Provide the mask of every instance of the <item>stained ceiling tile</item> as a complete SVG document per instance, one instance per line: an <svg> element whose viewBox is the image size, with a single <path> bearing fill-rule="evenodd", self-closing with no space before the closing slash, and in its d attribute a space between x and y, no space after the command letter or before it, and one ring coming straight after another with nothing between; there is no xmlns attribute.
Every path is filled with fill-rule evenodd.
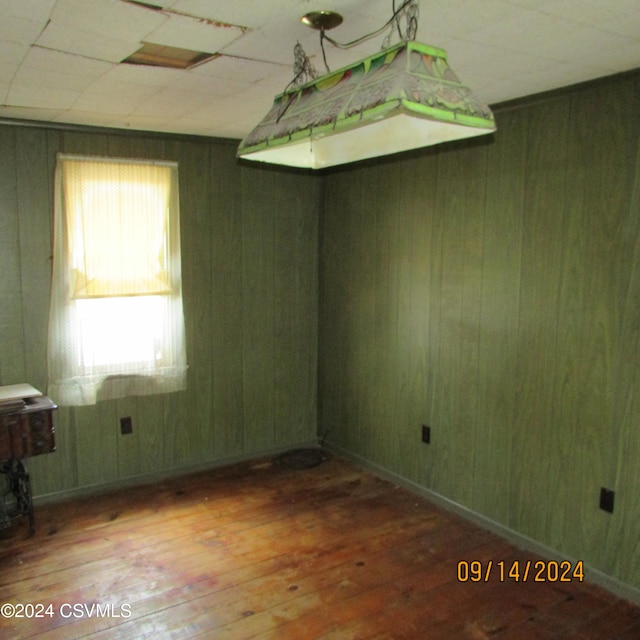
<svg viewBox="0 0 640 640"><path fill-rule="evenodd" d="M171 14L168 20L144 37L145 41L168 46L177 47L211 53L215 53L219 51L226 45L241 37L244 31L239 27L221 25L212 21L179 15Z"/></svg>
<svg viewBox="0 0 640 640"><path fill-rule="evenodd" d="M198 16L228 24L252 28L258 28L264 25L269 17L274 11L274 3L262 2L255 2L255 0L217 0L177 0L170 4L173 10L192 16Z"/></svg>

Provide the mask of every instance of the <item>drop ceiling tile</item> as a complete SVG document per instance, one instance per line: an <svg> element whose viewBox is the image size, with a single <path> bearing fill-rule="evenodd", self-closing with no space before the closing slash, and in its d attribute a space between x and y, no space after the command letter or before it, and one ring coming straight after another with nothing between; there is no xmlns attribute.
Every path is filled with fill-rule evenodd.
<svg viewBox="0 0 640 640"><path fill-rule="evenodd" d="M44 108L36 108L17 106L0 106L0 116L8 118L53 122L63 111L62 109Z"/></svg>
<svg viewBox="0 0 640 640"><path fill-rule="evenodd" d="M167 118L179 118L196 109L204 107L211 103L211 97L195 93L183 91L178 95L174 90L160 90L152 99L139 104L132 112L132 116L143 116Z"/></svg>
<svg viewBox="0 0 640 640"><path fill-rule="evenodd" d="M263 117L265 113L254 114L246 110L246 105L226 99L212 106L193 111L186 118L176 120L175 124L181 131L192 133L199 132L203 135L221 138L230 138L241 139L252 129L242 123L248 119L257 122Z"/></svg>
<svg viewBox="0 0 640 640"><path fill-rule="evenodd" d="M188 118L177 120L167 124L159 131L164 131L168 133L205 136L211 138L224 138L228 136L219 135L220 127L208 120L201 121L195 118L190 115Z"/></svg>
<svg viewBox="0 0 640 640"><path fill-rule="evenodd" d="M0 12L3 16L20 17L45 24L49 17L57 0L0 0Z"/></svg>
<svg viewBox="0 0 640 640"><path fill-rule="evenodd" d="M151 87L160 88L170 86L174 82L177 75L181 73L180 70L140 65L126 64L114 65L107 73L100 77L100 82L110 83L116 90L119 83L125 85L138 86L141 91L146 87Z"/></svg>
<svg viewBox="0 0 640 640"><path fill-rule="evenodd" d="M55 121L59 123L116 128L122 129L127 128L127 117L119 114L106 114L101 111L95 111L78 109L74 109L60 112L56 117Z"/></svg>
<svg viewBox="0 0 640 640"><path fill-rule="evenodd" d="M234 0L230 2L226 0L178 0L170 4L173 10L191 16L200 17L234 25L255 28L262 27L274 10L273 3L263 2L255 2L255 0Z"/></svg>
<svg viewBox="0 0 640 640"><path fill-rule="evenodd" d="M617 0L613 2L585 2L585 0L555 0L538 7L539 11L563 18L582 25L587 25L622 36L640 40L640 5L637 0Z"/></svg>
<svg viewBox="0 0 640 640"><path fill-rule="evenodd" d="M214 102L209 94L196 91L192 88L175 91L173 87L162 89L154 94L152 100L147 102L158 102L168 106L177 106L183 109L192 111L206 105L210 105Z"/></svg>
<svg viewBox="0 0 640 640"><path fill-rule="evenodd" d="M39 35L46 26L46 21L38 21L16 16L7 15L3 15L0 25L0 41L9 41L19 43L30 44L37 39Z"/></svg>
<svg viewBox="0 0 640 640"><path fill-rule="evenodd" d="M239 80L247 83L251 83L280 74L285 68L290 74L290 65L283 65L223 55L220 55L214 59L189 71L198 76L217 78L222 78Z"/></svg>
<svg viewBox="0 0 640 640"><path fill-rule="evenodd" d="M521 97L555 89L595 77L599 74L594 71L591 76L587 71L577 72L575 68L565 63L559 62L554 64L553 69L553 82L549 81L550 74L548 69L543 67L538 69L532 70L518 78L512 79L510 90L512 94L513 98Z"/></svg>
<svg viewBox="0 0 640 640"><path fill-rule="evenodd" d="M14 76L20 64L27 54L29 49L26 45L14 42L0 41L0 82L9 82Z"/></svg>
<svg viewBox="0 0 640 640"><path fill-rule="evenodd" d="M45 109L61 110L71 108L78 96L76 91L48 86L30 84L21 84L15 81L11 86L6 99L6 105L11 106Z"/></svg>
<svg viewBox="0 0 640 640"><path fill-rule="evenodd" d="M186 129L191 126L207 126L211 131L215 123L228 119L229 116L225 109L226 100L221 100L209 104L194 108L190 112L187 117L176 120L181 129Z"/></svg>
<svg viewBox="0 0 640 640"><path fill-rule="evenodd" d="M298 42L320 75L326 73L318 32L302 25L297 17L287 25L269 26L262 30L248 33L221 50L225 54L237 57L263 61L288 66L291 70L291 78L293 78L294 58L294 48ZM332 71L374 54L380 50L383 38L379 37L347 49L338 48L328 42L325 43L326 60ZM348 38L336 38L337 42L347 42Z"/></svg>
<svg viewBox="0 0 640 640"><path fill-rule="evenodd" d="M168 9L172 8L181 0L150 0L152 1L146 0L124 0L122 1L133 2L142 4L146 3L155 6L153 7L158 7Z"/></svg>
<svg viewBox="0 0 640 640"><path fill-rule="evenodd" d="M80 95L74 102L73 107L73 112L89 112L97 114L119 116L125 116L133 112L140 103L141 99L129 95L117 94L88 90Z"/></svg>
<svg viewBox="0 0 640 640"><path fill-rule="evenodd" d="M555 40L542 41L546 52L550 57L567 62L578 61L576 66L589 66L600 70L600 75L605 75L614 71L614 66L606 62L615 58L619 50L628 50L633 47L636 52L635 60L640 62L640 41L635 41L625 36L618 36L614 47L609 46L610 38L609 34L597 28L581 25L575 25L564 29L564 41L561 45ZM589 55L594 51L598 51L597 57Z"/></svg>
<svg viewBox="0 0 640 640"><path fill-rule="evenodd" d="M614 49L618 46L626 46L632 43L631 39L618 36L612 43L611 35L598 27L580 23L573 19L564 19L558 16L538 11L527 11L508 20L500 20L479 30L475 30L465 35L464 40L479 43L498 43L506 53L519 52L534 55L548 60L569 61L578 66L584 64L590 59L596 67L609 50ZM506 57L499 66L509 66L509 61ZM638 59L640 63L640 47L638 47Z"/></svg>
<svg viewBox="0 0 640 640"><path fill-rule="evenodd" d="M15 81L24 85L32 85L35 89L42 87L62 88L71 91L81 91L96 78L105 73L112 68L113 64L70 54L44 49L37 47L32 47L27 54L15 76Z"/></svg>
<svg viewBox="0 0 640 640"><path fill-rule="evenodd" d="M51 19L53 24L74 29L80 33L85 32L91 33L96 36L112 38L117 33L117 40L136 42L143 40L147 33L155 29L168 20L168 16L164 13L145 8L119 0L57 0Z"/></svg>
<svg viewBox="0 0 640 640"><path fill-rule="evenodd" d="M210 126L210 130L215 131L210 135L216 135L220 137L230 137L240 139L244 138L263 117L268 110L259 105L236 100L233 98L229 98L222 101L217 105L218 109L215 118Z"/></svg>
<svg viewBox="0 0 640 640"><path fill-rule="evenodd" d="M616 46L606 50L602 53L601 67L606 67L608 74L617 73L623 71L629 71L635 69L640 68L640 61L639 57L640 47L640 42L629 40L626 44L620 43Z"/></svg>
<svg viewBox="0 0 640 640"><path fill-rule="evenodd" d="M78 30L71 26L52 22L46 28L37 40L37 44L41 47L70 53L90 58L113 62L119 62L133 53L140 47L140 41L126 41L87 30Z"/></svg>
<svg viewBox="0 0 640 640"><path fill-rule="evenodd" d="M431 0L428 7L421 7L418 31L419 39L434 46L444 47L443 34L448 38L469 38L470 34L490 27L497 22L502 23L517 19L518 9L503 0L458 0L454 3L449 0Z"/></svg>
<svg viewBox="0 0 640 640"><path fill-rule="evenodd" d="M270 108L276 95L283 93L291 80L291 74L287 72L262 81L250 84L237 93L229 97L235 100L241 100L253 104L260 105L258 108L262 110L264 115L269 107Z"/></svg>
<svg viewBox="0 0 640 640"><path fill-rule="evenodd" d="M150 84L135 83L123 80L121 75L115 72L117 69L107 73L94 81L83 91L82 96L96 96L96 99L105 99L107 102L109 98L129 102L138 103L151 98L162 86Z"/></svg>
<svg viewBox="0 0 640 640"><path fill-rule="evenodd" d="M170 19L144 37L145 41L157 44L201 51L209 53L215 53L219 51L225 46L240 37L243 33L242 28L222 26L212 22L175 14L171 14Z"/></svg>
<svg viewBox="0 0 640 640"><path fill-rule="evenodd" d="M112 116L105 118L104 114L85 111L80 112L70 111L66 111L57 115L56 122L97 126L111 127L126 130L128 129L140 131L161 131L170 123L170 119L160 118L142 117L130 115L120 117Z"/></svg>
<svg viewBox="0 0 640 640"><path fill-rule="evenodd" d="M600 70L600 75L606 75L614 71L613 66L608 65L606 61L612 59L620 49L636 48L636 61L640 61L640 41L635 41L625 36L617 36L615 46L610 45L610 35L598 28L582 25L567 27L563 32L564 42L561 44L550 36L548 40L542 40L546 54L555 59L564 61L568 63L572 61L579 67L583 65L592 67ZM599 53L595 56L591 56L594 51Z"/></svg>
<svg viewBox="0 0 640 640"><path fill-rule="evenodd" d="M126 118L126 120L123 128L130 129L152 131L173 131L172 123L174 118L159 116L160 117L131 115ZM177 130L176 133L180 133Z"/></svg>
<svg viewBox="0 0 640 640"><path fill-rule="evenodd" d="M527 8L528 9L546 11L550 7L552 8L557 2L557 0L504 0L505 3L511 4L517 7Z"/></svg>
<svg viewBox="0 0 640 640"><path fill-rule="evenodd" d="M543 57L548 57L546 51L540 42L540 38L546 36L546 29L550 29L555 33L559 29L567 28L563 25L559 27L557 19L547 15L532 11L526 11L516 15L499 19L471 30L459 36L461 40L481 44L499 43L499 46L509 52L514 51L525 53L535 53Z"/></svg>
<svg viewBox="0 0 640 640"><path fill-rule="evenodd" d="M232 95L242 90L247 87L249 83L241 79L213 77L207 77L187 71L177 78L171 88L174 93L179 92L190 92L203 95L210 99L216 96Z"/></svg>
<svg viewBox="0 0 640 640"><path fill-rule="evenodd" d="M290 65L293 70L293 48L296 42L284 42L266 36L262 31L248 32L232 43L219 50L221 52L228 55L278 64Z"/></svg>

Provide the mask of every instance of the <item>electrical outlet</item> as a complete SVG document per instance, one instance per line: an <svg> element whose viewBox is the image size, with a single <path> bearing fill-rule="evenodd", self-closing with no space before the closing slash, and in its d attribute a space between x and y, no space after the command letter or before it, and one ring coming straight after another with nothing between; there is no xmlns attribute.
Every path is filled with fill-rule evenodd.
<svg viewBox="0 0 640 640"><path fill-rule="evenodd" d="M124 435L132 433L132 417L122 417L120 420L121 434Z"/></svg>
<svg viewBox="0 0 640 640"><path fill-rule="evenodd" d="M422 425L422 442L429 444L431 435L430 432L430 427L426 425Z"/></svg>
<svg viewBox="0 0 640 640"><path fill-rule="evenodd" d="M609 513L613 513L615 492L606 488L602 487L600 493L600 501L599 505L601 509Z"/></svg>

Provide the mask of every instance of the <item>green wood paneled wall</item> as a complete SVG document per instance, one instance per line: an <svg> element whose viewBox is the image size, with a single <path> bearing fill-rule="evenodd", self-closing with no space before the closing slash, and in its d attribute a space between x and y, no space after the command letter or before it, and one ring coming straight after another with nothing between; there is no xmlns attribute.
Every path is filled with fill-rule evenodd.
<svg viewBox="0 0 640 640"><path fill-rule="evenodd" d="M188 338L189 388L183 393L120 400L80 409L61 408L57 414L58 452L30 460L36 495L62 493L249 455L313 439L318 405L321 417L319 428L336 445L640 589L640 184L640 76L633 75L498 113L499 132L493 137L316 175L238 166L233 145L208 140L0 125L0 385L26 381L46 387L46 334L49 295L53 174L56 152L172 159L180 164L184 296ZM600 486L616 490L616 509L611 516L597 509ZM119 417L133 416L134 434L120 436ZM420 424L432 426L432 445L420 443Z"/></svg>
<svg viewBox="0 0 640 640"><path fill-rule="evenodd" d="M57 152L176 160L179 164L183 285L189 371L187 392L103 402L84 408L60 408L56 415L57 453L30 460L35 495L55 494L277 450L316 439L317 354L317 279L320 182L313 176L241 166L235 160L235 145L202 139L95 131L65 131L53 128L0 125L0 385L27 381L44 391L47 383L46 350L51 260L51 229L55 157ZM123 415L133 417L133 433L122 437L118 422Z"/></svg>
<svg viewBox="0 0 640 640"><path fill-rule="evenodd" d="M328 441L533 539L640 589L640 74L610 80L497 113L498 132L492 137L336 171L325 177L320 262L320 431L328 431ZM601 486L616 490L615 511L611 515L598 508ZM424 446L420 439L422 422L432 427L432 443Z"/></svg>

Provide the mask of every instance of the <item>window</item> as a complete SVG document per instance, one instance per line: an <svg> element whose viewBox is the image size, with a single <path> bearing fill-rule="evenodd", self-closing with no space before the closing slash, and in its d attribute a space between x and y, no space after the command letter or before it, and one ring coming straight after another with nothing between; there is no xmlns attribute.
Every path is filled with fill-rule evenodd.
<svg viewBox="0 0 640 640"><path fill-rule="evenodd" d="M92 404L99 400L174 391L186 388L186 366L184 324L182 305L177 163L86 157L58 154L56 168L54 226L54 257L48 346L49 394L61 405L74 406Z"/></svg>

